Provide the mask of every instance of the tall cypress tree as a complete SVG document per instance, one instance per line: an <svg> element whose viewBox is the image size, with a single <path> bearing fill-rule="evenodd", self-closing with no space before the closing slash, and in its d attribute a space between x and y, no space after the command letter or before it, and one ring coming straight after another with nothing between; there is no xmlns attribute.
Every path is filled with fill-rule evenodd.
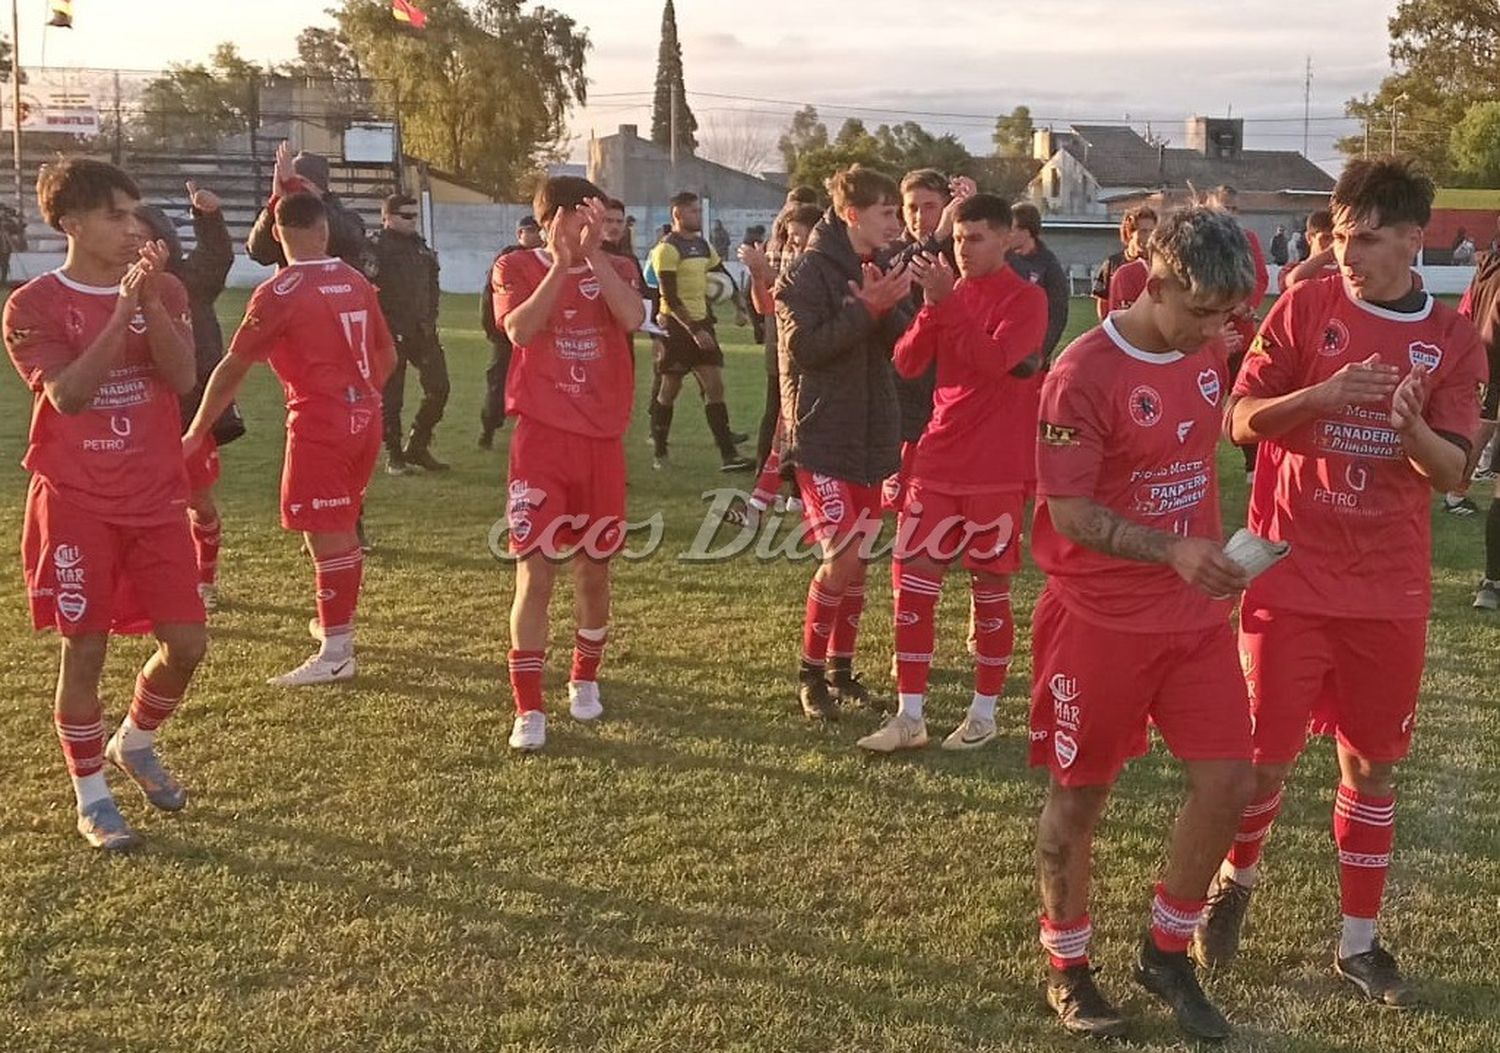
<svg viewBox="0 0 1500 1053"><path fill-rule="evenodd" d="M680 45L673 0L665 0L662 23L652 120L652 141L666 149L671 149L673 91L674 85L676 90L676 117L677 147L680 155L693 155L697 146L696 132L698 124L687 102Z"/></svg>

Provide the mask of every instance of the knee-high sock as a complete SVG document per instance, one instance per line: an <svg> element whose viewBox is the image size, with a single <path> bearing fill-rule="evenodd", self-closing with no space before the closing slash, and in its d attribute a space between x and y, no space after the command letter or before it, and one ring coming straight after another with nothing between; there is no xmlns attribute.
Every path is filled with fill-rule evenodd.
<svg viewBox="0 0 1500 1053"><path fill-rule="evenodd" d="M1248 887L1253 884L1265 841L1282 805L1282 791L1278 790L1269 796L1252 801L1246 808L1242 816L1239 827L1226 859L1227 866L1235 871L1230 876L1239 883Z"/></svg>
<svg viewBox="0 0 1500 1053"><path fill-rule="evenodd" d="M1164 885L1157 883L1151 911L1150 935L1157 949L1169 953L1182 953L1186 950L1198 925L1206 903L1205 899L1186 900L1178 898L1167 891Z"/></svg>
<svg viewBox="0 0 1500 1053"><path fill-rule="evenodd" d="M865 605L865 584L850 585L845 591L831 635L827 654L831 660L844 660L851 664L855 653L860 623Z"/></svg>
<svg viewBox="0 0 1500 1053"><path fill-rule="evenodd" d="M213 585L216 581L217 564L221 542L222 521L216 516L210 519L201 519L195 518L191 520L191 530L197 560L200 584Z"/></svg>
<svg viewBox="0 0 1500 1053"><path fill-rule="evenodd" d="M925 695L933 654L935 609L941 594L941 580L902 567L897 584L895 607L895 634L898 692L903 695Z"/></svg>
<svg viewBox="0 0 1500 1053"><path fill-rule="evenodd" d="M760 511L765 511L770 507L781 487L781 467L780 452L773 447L765 459L757 478L749 500L750 505Z"/></svg>
<svg viewBox="0 0 1500 1053"><path fill-rule="evenodd" d="M1342 913L1348 917L1372 919L1377 918L1382 901L1394 838L1394 796L1381 798L1366 796L1347 786L1340 785L1335 801L1333 821L1334 836L1339 852Z"/></svg>
<svg viewBox="0 0 1500 1053"><path fill-rule="evenodd" d="M805 612L802 661L804 671L821 670L825 667L829 645L843 599L843 593L831 591L815 577L809 587Z"/></svg>
<svg viewBox="0 0 1500 1053"><path fill-rule="evenodd" d="M992 698L1002 693L1014 648L1014 628L1009 587L975 582L973 586L973 606L975 641L975 695Z"/></svg>
<svg viewBox="0 0 1500 1053"><path fill-rule="evenodd" d="M351 647L362 576L363 553L357 545L348 551L314 560L317 614L322 633L324 652L329 655L345 654Z"/></svg>
<svg viewBox="0 0 1500 1053"><path fill-rule="evenodd" d="M542 682L545 659L545 652L540 650L531 651L513 649L508 652L508 670L516 711L522 713L543 710Z"/></svg>
<svg viewBox="0 0 1500 1053"><path fill-rule="evenodd" d="M148 748L154 744L156 732L175 712L182 700L184 690L173 687L169 688L158 682L153 682L143 670L137 677L134 693L128 714L120 727L121 747L126 750Z"/></svg>
<svg viewBox="0 0 1500 1053"><path fill-rule="evenodd" d="M736 455L737 449L732 439L727 405L722 402L707 402L704 407L708 426L722 457L726 459Z"/></svg>
<svg viewBox="0 0 1500 1053"><path fill-rule="evenodd" d="M596 629L587 629L581 628L576 631L570 678L571 682L595 682L603 659L607 638L607 626Z"/></svg>
<svg viewBox="0 0 1500 1053"><path fill-rule="evenodd" d="M97 801L110 796L103 774L104 729L101 708L96 702L91 712L83 716L69 719L54 714L55 727L80 810Z"/></svg>

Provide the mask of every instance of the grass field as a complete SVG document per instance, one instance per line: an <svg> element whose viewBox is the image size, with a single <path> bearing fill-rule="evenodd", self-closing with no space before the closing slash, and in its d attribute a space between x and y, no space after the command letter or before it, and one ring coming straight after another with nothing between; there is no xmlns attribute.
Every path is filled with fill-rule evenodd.
<svg viewBox="0 0 1500 1053"><path fill-rule="evenodd" d="M486 352L473 296L444 302L454 392L437 451L455 465L446 477L375 478L367 509L379 549L367 565L356 685L289 694L263 684L309 652L310 568L275 519L282 413L273 378L258 371L243 402L251 435L225 450L223 596L207 664L162 742L195 797L180 817L154 815L119 777L111 781L150 848L128 860L98 857L73 832L73 806L49 719L56 642L30 633L18 566L0 576L0 728L6 789L0 795L0 1052L45 1051L926 1051L1075 1049L1043 1009L1030 845L1044 781L1023 766L1029 661L1022 645L1001 705L1002 741L974 756L938 752L871 760L852 746L875 718L854 713L830 731L807 727L795 710L792 681L809 566L751 560L691 567L676 560L703 518L699 491L722 484L702 417L686 395L677 415L674 471L651 473L641 413L629 441L632 516L664 512L668 538L656 558L619 566L601 726L576 726L560 707L571 635L565 587L558 596L547 691L555 713L547 753L522 759L506 751L510 699L501 677L512 572L489 554L485 537L502 508L503 453L474 448ZM1482 554L1483 521L1438 518L1432 637L1420 734L1405 773L1385 937L1423 986L1431 1008L1400 1015L1359 1006L1329 972L1337 921L1336 871L1329 827L1334 762L1326 744L1309 751L1273 836L1244 954L1234 973L1208 982L1240 1028L1231 1050L1493 1050L1500 1021L1500 733L1496 624L1468 609ZM1181 781L1160 751L1127 770L1099 837L1093 912L1101 980L1135 1019L1134 1049L1180 1048L1166 1014L1129 981L1129 967ZM944 596L932 700L933 732L946 734L969 699L962 578ZM0 385L0 534L19 536L28 399L15 377ZM874 571L861 660L868 677L886 692L891 637L888 575ZM740 330L729 353L734 424L751 432L763 392L760 353ZM115 646L106 681L106 712L118 720L146 644L126 638ZM1244 496L1237 456L1225 451L1225 522L1242 522ZM1040 576L1028 569L1016 588L1022 642ZM228 294L221 310L232 321L244 296ZM1093 308L1075 301L1073 332Z"/></svg>

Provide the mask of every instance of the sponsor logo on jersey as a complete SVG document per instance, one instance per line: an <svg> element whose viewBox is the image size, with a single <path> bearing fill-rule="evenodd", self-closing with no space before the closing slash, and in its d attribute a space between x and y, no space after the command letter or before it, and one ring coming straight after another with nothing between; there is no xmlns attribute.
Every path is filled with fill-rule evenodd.
<svg viewBox="0 0 1500 1053"><path fill-rule="evenodd" d="M1129 393L1127 407L1132 420L1140 427L1151 427L1160 421L1162 413L1162 400L1158 392L1148 385L1139 385Z"/></svg>
<svg viewBox="0 0 1500 1053"><path fill-rule="evenodd" d="M1049 681L1049 688L1057 703L1070 703L1076 700L1079 694L1077 679L1060 672L1053 675Z"/></svg>
<svg viewBox="0 0 1500 1053"><path fill-rule="evenodd" d="M1340 319L1334 318L1325 323L1318 354L1329 357L1335 357L1341 355L1348 349L1350 341L1350 334L1346 324Z"/></svg>
<svg viewBox="0 0 1500 1053"><path fill-rule="evenodd" d="M303 279L303 269L299 267L288 267L274 281L272 288L273 293L278 296L285 296L289 294L299 286Z"/></svg>
<svg viewBox="0 0 1500 1053"><path fill-rule="evenodd" d="M1221 379L1217 371L1212 369L1205 369L1197 374L1197 384L1201 395L1210 406L1217 406L1221 395Z"/></svg>
<svg viewBox="0 0 1500 1053"><path fill-rule="evenodd" d="M83 556L80 548L75 545L65 544L60 546L54 551L53 558L54 566L59 569L68 569L77 566L81 561Z"/></svg>
<svg viewBox="0 0 1500 1053"><path fill-rule="evenodd" d="M1435 371L1441 363L1443 352L1438 346L1418 341L1409 344L1409 356L1412 366L1425 368L1429 372Z"/></svg>
<svg viewBox="0 0 1500 1053"><path fill-rule="evenodd" d="M1058 424L1043 420L1040 424L1040 439L1045 444L1055 446L1066 446L1076 444L1077 428Z"/></svg>
<svg viewBox="0 0 1500 1053"><path fill-rule="evenodd" d="M1188 435L1194 426L1195 422L1190 420L1180 422L1177 426L1176 433L1180 443L1184 443Z"/></svg>
<svg viewBox="0 0 1500 1053"><path fill-rule="evenodd" d="M1267 336L1263 331L1255 336L1246 352L1247 356L1268 356L1276 346L1274 339Z"/></svg>

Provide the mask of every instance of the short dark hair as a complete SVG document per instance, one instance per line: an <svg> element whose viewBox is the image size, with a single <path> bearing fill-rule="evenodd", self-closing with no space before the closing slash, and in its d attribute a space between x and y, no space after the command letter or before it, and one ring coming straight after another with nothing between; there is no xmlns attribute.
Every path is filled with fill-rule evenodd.
<svg viewBox="0 0 1500 1053"><path fill-rule="evenodd" d="M410 206L414 206L418 203L414 197L404 193L395 193L386 197L382 206L382 215L389 216L396 214L400 209Z"/></svg>
<svg viewBox="0 0 1500 1053"><path fill-rule="evenodd" d="M794 222L811 228L816 226L822 218L822 211L816 204L799 204L792 208L786 213L784 222Z"/></svg>
<svg viewBox="0 0 1500 1053"><path fill-rule="evenodd" d="M1430 220L1435 187L1431 179L1411 158L1393 156L1351 160L1338 179L1330 199L1331 211L1349 210L1356 218L1370 218L1375 225L1383 226L1395 223L1411 223L1424 228Z"/></svg>
<svg viewBox="0 0 1500 1053"><path fill-rule="evenodd" d="M602 198L606 196L601 189L585 177L563 175L550 177L540 183L533 199L533 211L536 219L543 224L550 221L559 210L576 208L589 198Z"/></svg>
<svg viewBox="0 0 1500 1053"><path fill-rule="evenodd" d="M327 220L327 209L319 195L308 192L299 192L278 199L275 209L275 222L277 226L289 229L307 229Z"/></svg>
<svg viewBox="0 0 1500 1053"><path fill-rule="evenodd" d="M699 201L699 196L695 193L691 191L681 191L671 197L669 201L670 206L674 209L692 205Z"/></svg>
<svg viewBox="0 0 1500 1053"><path fill-rule="evenodd" d="M835 173L828 181L828 188L835 210L840 211L847 207L868 208L883 204L898 204L901 196L900 188L896 181L884 173L857 163Z"/></svg>
<svg viewBox="0 0 1500 1053"><path fill-rule="evenodd" d="M1310 213L1306 221L1306 229L1318 233L1331 233L1333 228L1332 214L1330 210L1322 209Z"/></svg>
<svg viewBox="0 0 1500 1053"><path fill-rule="evenodd" d="M605 210L624 212L626 211L626 207L623 201L617 198L609 197L604 202Z"/></svg>
<svg viewBox="0 0 1500 1053"><path fill-rule="evenodd" d="M936 193L947 199L951 198L948 178L936 169L922 168L907 173L900 182L900 191L903 196L912 190L923 189Z"/></svg>
<svg viewBox="0 0 1500 1053"><path fill-rule="evenodd" d="M517 231L525 229L534 230L539 230L540 226L536 219L532 216L523 216L517 221Z"/></svg>
<svg viewBox="0 0 1500 1053"><path fill-rule="evenodd" d="M957 209L955 218L957 222L971 222L982 221L994 228L1010 228L1013 224L1012 208L1006 200L996 195L985 193L979 193L963 201Z"/></svg>
<svg viewBox="0 0 1500 1053"><path fill-rule="evenodd" d="M799 185L788 190L785 204L807 204L816 205L820 203L822 196L816 188L808 185Z"/></svg>
<svg viewBox="0 0 1500 1053"><path fill-rule="evenodd" d="M1030 234L1033 238L1040 238L1042 231L1042 219L1040 209L1035 205L1029 202L1018 202L1012 206L1011 212L1013 224L1016 229L1023 230Z"/></svg>
<svg viewBox="0 0 1500 1053"><path fill-rule="evenodd" d="M138 203L142 193L135 181L121 169L111 163L85 158L63 158L40 168L36 187L37 197L42 217L52 228L61 231L60 221L65 215L108 206L113 202L114 191L119 190Z"/></svg>

